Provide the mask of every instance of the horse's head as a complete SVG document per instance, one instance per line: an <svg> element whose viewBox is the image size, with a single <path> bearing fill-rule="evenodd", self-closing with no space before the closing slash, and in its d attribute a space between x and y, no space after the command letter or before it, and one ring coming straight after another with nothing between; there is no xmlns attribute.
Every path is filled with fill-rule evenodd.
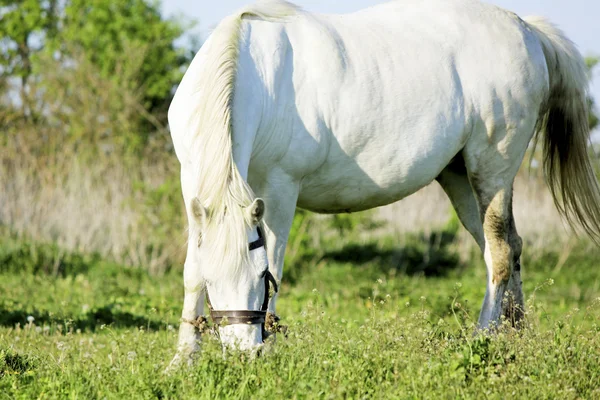
<svg viewBox="0 0 600 400"><path fill-rule="evenodd" d="M199 266L199 270L206 287L212 319L219 327L219 332L223 345L244 350L255 348L263 343L263 331L267 308L270 284L275 282L268 268L267 254L259 225L265 210L264 202L260 199L256 199L249 205L245 207L235 204L229 204L214 210L205 208L198 199L194 198L190 206L194 224L190 224L190 243L188 247L188 258L192 257L194 264Z"/></svg>

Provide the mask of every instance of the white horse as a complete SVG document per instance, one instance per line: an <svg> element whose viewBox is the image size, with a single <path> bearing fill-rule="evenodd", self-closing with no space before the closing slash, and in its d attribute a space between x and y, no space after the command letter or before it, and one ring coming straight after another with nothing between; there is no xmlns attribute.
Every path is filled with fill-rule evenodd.
<svg viewBox="0 0 600 400"><path fill-rule="evenodd" d="M228 317L230 324L219 328L223 343L248 350L263 343L265 312L275 313L275 298L267 299L270 276L280 282L287 239L296 207L324 213L355 212L392 203L437 180L448 195L461 220L483 251L488 273L487 288L479 320L480 328L492 327L501 320L505 290L512 292L516 319L520 318L523 302L520 273L521 238L517 234L512 212L512 184L535 131L544 142L545 172L557 206L569 221L576 221L596 240L600 231L600 193L586 149L589 134L586 102L587 78L584 63L574 44L558 29L540 17L523 19L505 10L473 0L399 0L345 15L313 15L287 2L270 0L255 4L223 20L197 54L181 82L168 113L175 150L181 165L181 184L189 222L189 238L184 273L185 294L176 363L200 348L198 328L206 291L218 321ZM259 236L259 226L264 227L266 247Z"/></svg>

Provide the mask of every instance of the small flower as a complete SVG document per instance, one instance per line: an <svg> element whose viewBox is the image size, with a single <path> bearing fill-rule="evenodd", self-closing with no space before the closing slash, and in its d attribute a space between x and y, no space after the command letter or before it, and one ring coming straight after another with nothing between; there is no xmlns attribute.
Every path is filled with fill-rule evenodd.
<svg viewBox="0 0 600 400"><path fill-rule="evenodd" d="M42 328L38 326L35 328L35 329L37 333L41 333L42 332Z"/></svg>
<svg viewBox="0 0 600 400"><path fill-rule="evenodd" d="M173 331L174 329L173 325L169 324L167 327L168 332L169 331Z"/></svg>
<svg viewBox="0 0 600 400"><path fill-rule="evenodd" d="M57 341L56 346L59 351L64 351L66 347L65 343L61 341L62 342L58 342Z"/></svg>
<svg viewBox="0 0 600 400"><path fill-rule="evenodd" d="M31 316L27 316L27 320L29 324L30 322L30 324L34 322L35 318L34 317L30 315Z"/></svg>
<svg viewBox="0 0 600 400"><path fill-rule="evenodd" d="M135 351L131 351L127 353L127 358L129 361L133 361L136 357L137 355Z"/></svg>

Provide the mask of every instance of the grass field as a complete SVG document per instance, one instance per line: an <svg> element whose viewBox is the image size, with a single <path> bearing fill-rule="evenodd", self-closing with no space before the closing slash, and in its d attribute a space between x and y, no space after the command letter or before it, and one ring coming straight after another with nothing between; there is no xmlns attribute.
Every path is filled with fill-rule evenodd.
<svg viewBox="0 0 600 400"><path fill-rule="evenodd" d="M406 238L399 248L391 236L376 239L343 232L344 228L365 231L364 227L349 227L344 219L334 221L341 234L325 243L326 249L319 252L302 247L302 237L294 240L303 250L296 249L288 260L289 277L282 287L278 311L289 328L288 338L278 337L262 356L251 360L246 354L223 353L217 340L207 336L196 365L168 374L163 373L173 355L183 293L180 272L173 271L156 278L144 271L102 261L99 257L62 253L60 257L52 256L57 249L6 239L0 247L0 398L58 398L99 399L108 398L557 398L565 399L600 398L600 251L583 244L573 245L567 258L563 249L524 255L524 288L528 301L528 326L519 333L508 329L492 337L472 335L485 288L485 269L480 255L459 256L454 237L448 231Z"/></svg>

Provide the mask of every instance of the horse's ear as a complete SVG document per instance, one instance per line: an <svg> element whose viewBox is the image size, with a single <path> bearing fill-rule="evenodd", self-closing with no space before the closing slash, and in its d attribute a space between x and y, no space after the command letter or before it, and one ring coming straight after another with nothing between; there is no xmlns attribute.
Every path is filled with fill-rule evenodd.
<svg viewBox="0 0 600 400"><path fill-rule="evenodd" d="M191 207L192 213L198 224L203 225L206 219L207 214L206 210L197 197L194 197L191 202Z"/></svg>
<svg viewBox="0 0 600 400"><path fill-rule="evenodd" d="M265 206L264 201L260 198L256 198L250 206L246 207L246 211L251 222L256 225L261 221L264 215L265 210Z"/></svg>

